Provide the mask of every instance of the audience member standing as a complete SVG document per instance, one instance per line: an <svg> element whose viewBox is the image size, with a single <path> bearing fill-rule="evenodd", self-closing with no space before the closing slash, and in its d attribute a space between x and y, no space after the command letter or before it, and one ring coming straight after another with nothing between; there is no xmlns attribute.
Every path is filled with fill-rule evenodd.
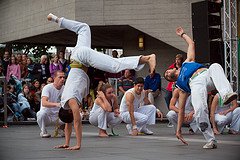
<svg viewBox="0 0 240 160"><path fill-rule="evenodd" d="M61 63L62 67L62 71L65 72L66 72L66 69L68 65L68 61L64 58L65 54L63 51L60 51L58 57L59 55L59 62Z"/></svg>
<svg viewBox="0 0 240 160"><path fill-rule="evenodd" d="M8 83L9 80L11 75L15 76L19 81L21 78L21 74L20 65L17 63L16 58L14 55L12 55L11 60L7 68L7 72L6 79Z"/></svg>
<svg viewBox="0 0 240 160"><path fill-rule="evenodd" d="M59 60L57 55L56 54L53 58L53 60L51 64L50 62L49 69L51 76L52 78L54 76L54 72L59 70L63 71L63 69L62 65Z"/></svg>
<svg viewBox="0 0 240 160"><path fill-rule="evenodd" d="M34 67L34 79L38 79L40 82L41 83L45 83L48 77L50 77L50 74L48 62L47 55L42 55L40 61L40 63L35 64Z"/></svg>
<svg viewBox="0 0 240 160"><path fill-rule="evenodd" d="M2 61L3 71L4 76L6 76L7 72L7 69L10 62L10 53L7 51L5 51L4 56Z"/></svg>

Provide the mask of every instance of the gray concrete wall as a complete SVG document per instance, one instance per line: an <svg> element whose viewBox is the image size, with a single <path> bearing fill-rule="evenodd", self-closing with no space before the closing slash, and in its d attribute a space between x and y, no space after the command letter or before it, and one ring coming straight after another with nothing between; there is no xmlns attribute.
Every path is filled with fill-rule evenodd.
<svg viewBox="0 0 240 160"><path fill-rule="evenodd" d="M50 11L60 16L64 16L71 19L81 20L85 21L91 25L121 25L128 24L156 38L181 50L185 50L185 44L177 38L174 32L175 28L180 25L184 27L187 33L191 34L191 2L201 1L199 0L67 0L17 0L0 0L0 13L1 17L0 24L0 43L11 41L53 31L58 30L57 26L51 23L47 23L46 16Z"/></svg>

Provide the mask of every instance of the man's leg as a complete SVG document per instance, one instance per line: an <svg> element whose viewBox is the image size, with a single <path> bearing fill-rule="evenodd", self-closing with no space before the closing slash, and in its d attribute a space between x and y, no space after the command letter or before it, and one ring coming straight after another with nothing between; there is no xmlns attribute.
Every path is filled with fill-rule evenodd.
<svg viewBox="0 0 240 160"><path fill-rule="evenodd" d="M232 121L230 126L230 130L232 130L239 133L240 131L240 107L237 107L232 113Z"/></svg>
<svg viewBox="0 0 240 160"><path fill-rule="evenodd" d="M167 115L166 116L171 124L172 124L174 128L174 132L176 133L177 125L178 115L175 111L171 110L167 113Z"/></svg>
<svg viewBox="0 0 240 160"><path fill-rule="evenodd" d="M223 99L223 103L226 104L230 103L233 100L237 98L237 94L233 92L232 88L224 73L223 69L220 64L214 63L209 68L209 75L211 78L216 88L220 95Z"/></svg>
<svg viewBox="0 0 240 160"><path fill-rule="evenodd" d="M40 136L43 138L47 138L51 137L51 135L47 133L46 126L50 124L50 119L47 115L46 111L42 110L41 109L38 113L37 111L37 122L41 130Z"/></svg>

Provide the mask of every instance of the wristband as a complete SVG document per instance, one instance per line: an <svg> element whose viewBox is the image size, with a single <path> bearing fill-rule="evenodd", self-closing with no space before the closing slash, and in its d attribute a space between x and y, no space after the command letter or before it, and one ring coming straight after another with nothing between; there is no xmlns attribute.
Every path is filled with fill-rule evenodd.
<svg viewBox="0 0 240 160"><path fill-rule="evenodd" d="M133 125L132 128L133 130L137 129L137 125Z"/></svg>
<svg viewBox="0 0 240 160"><path fill-rule="evenodd" d="M183 32L180 36L181 37L183 37L184 34L187 34Z"/></svg>

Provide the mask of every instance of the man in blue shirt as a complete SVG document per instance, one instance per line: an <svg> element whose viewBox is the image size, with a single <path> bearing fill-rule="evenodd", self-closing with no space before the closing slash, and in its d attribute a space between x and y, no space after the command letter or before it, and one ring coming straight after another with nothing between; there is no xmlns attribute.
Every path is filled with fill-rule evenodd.
<svg viewBox="0 0 240 160"><path fill-rule="evenodd" d="M224 100L223 99L224 104L228 104L233 100L237 98L237 94L233 92L230 84L226 77L222 68L219 64L215 63L211 65L208 69L204 66L200 64L195 62L195 46L193 41L184 31L181 27L176 29L176 34L186 41L188 45L187 58L182 65L181 70L171 69L167 69L164 74L164 77L169 81L177 81L176 83L177 87L181 89L179 96L179 109L178 124L176 133L176 137L182 141L183 143L188 144L183 138L181 134L181 127L183 122L184 116L184 108L188 95L191 94L193 107L194 107L194 111L197 125L199 129L203 134L207 142L202 148L210 149L217 148L217 143L209 121L208 110L207 96L209 91L216 89Z"/></svg>
<svg viewBox="0 0 240 160"><path fill-rule="evenodd" d="M155 72L155 69L152 74L151 72L145 79L144 84L144 90L147 90L148 92L148 98L150 102L150 103L154 105L154 98L158 97L158 96L161 92L161 78L160 74Z"/></svg>

